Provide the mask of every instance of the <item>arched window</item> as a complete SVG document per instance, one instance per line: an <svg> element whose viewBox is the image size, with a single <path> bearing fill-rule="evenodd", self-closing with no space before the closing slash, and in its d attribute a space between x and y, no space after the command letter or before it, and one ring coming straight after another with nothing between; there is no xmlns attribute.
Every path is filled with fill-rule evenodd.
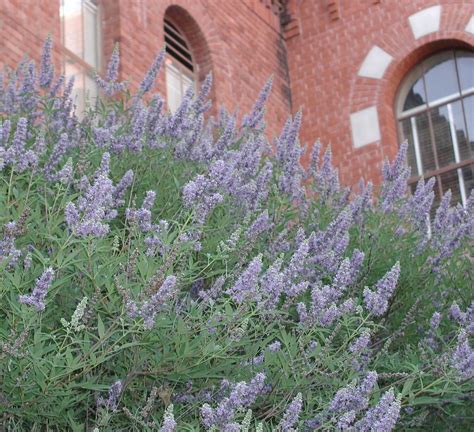
<svg viewBox="0 0 474 432"><path fill-rule="evenodd" d="M61 28L61 35L64 64L64 72L67 78L75 76L73 95L77 108L77 112L80 116L84 110L86 100L96 98L98 94L98 88L94 78L94 71L99 70L101 65L101 43L100 10L97 0L61 0L60 6Z"/></svg>
<svg viewBox="0 0 474 432"><path fill-rule="evenodd" d="M168 19L164 19L164 24L165 40L167 56L165 63L166 67L166 82L167 98L168 108L174 113L179 106L186 91L190 86L195 86L196 69L190 47L183 33L178 26Z"/></svg>
<svg viewBox="0 0 474 432"><path fill-rule="evenodd" d="M451 50L441 52L426 59L410 72L401 86L397 102L397 116L402 140L409 140L408 162L412 169L412 177L409 182L414 184L421 175L427 178L436 176L435 192L438 200L442 194L451 188L453 200L465 204L470 192L474 187L474 53L462 50Z"/></svg>

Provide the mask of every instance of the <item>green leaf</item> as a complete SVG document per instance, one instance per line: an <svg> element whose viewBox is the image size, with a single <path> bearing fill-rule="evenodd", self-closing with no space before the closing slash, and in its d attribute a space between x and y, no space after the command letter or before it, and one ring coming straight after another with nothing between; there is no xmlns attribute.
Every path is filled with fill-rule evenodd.
<svg viewBox="0 0 474 432"><path fill-rule="evenodd" d="M414 378L409 378L405 383L402 390L402 397L403 397L409 394L412 388L413 384L415 380Z"/></svg>
<svg viewBox="0 0 474 432"><path fill-rule="evenodd" d="M434 405L439 404L440 400L438 398L426 396L422 396L420 397L413 400L415 401L411 402L411 405Z"/></svg>
<svg viewBox="0 0 474 432"><path fill-rule="evenodd" d="M97 324L98 334L100 339L103 339L105 334L105 327L103 322L99 314L98 317L98 326Z"/></svg>

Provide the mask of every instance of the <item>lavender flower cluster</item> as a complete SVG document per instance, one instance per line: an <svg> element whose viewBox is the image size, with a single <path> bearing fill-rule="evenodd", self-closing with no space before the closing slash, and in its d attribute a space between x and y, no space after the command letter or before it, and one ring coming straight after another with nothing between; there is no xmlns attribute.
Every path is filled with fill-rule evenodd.
<svg viewBox="0 0 474 432"><path fill-rule="evenodd" d="M101 396L97 398L97 407L103 407L108 410L112 411L116 411L119 403L119 399L123 391L123 384L121 380L118 380L110 387L108 393L108 397L104 398Z"/></svg>
<svg viewBox="0 0 474 432"><path fill-rule="evenodd" d="M230 392L229 396L224 398L217 407L213 408L208 404L204 404L201 409L201 417L203 425L208 429L213 427L226 432L236 432L240 431L240 425L233 420L237 410L252 405L265 388L264 382L266 377L263 373L259 373L249 383L241 382L237 383Z"/></svg>
<svg viewBox="0 0 474 432"><path fill-rule="evenodd" d="M43 311L45 308L45 298L52 283L54 278L54 270L51 268L47 268L43 273L37 280L31 294L27 295L19 295L19 302L27 305L35 307L37 311Z"/></svg>
<svg viewBox="0 0 474 432"><path fill-rule="evenodd" d="M129 317L133 318L140 317L144 320L144 326L147 330L153 328L156 316L163 308L166 302L174 296L176 289L177 280L175 276L168 276L163 282L157 291L147 300L143 302L140 306L134 301L129 299L126 304L127 313Z"/></svg>
<svg viewBox="0 0 474 432"><path fill-rule="evenodd" d="M368 409L370 395L373 391L377 381L377 373L373 372L369 372L360 384L354 383L338 391L334 397L328 409L328 413L337 423L338 430L358 431L362 432L377 431L389 432L392 431L399 417L401 405L399 399L395 398L393 389L390 389L383 395L378 404ZM358 420L356 418L363 413L363 416Z"/></svg>
<svg viewBox="0 0 474 432"><path fill-rule="evenodd" d="M376 316L382 316L387 310L389 305L389 301L395 290L400 273L400 264L398 261L392 268L382 279L378 281L375 287L375 292L366 287L364 290L364 301L365 305L370 312Z"/></svg>
<svg viewBox="0 0 474 432"><path fill-rule="evenodd" d="M12 267L18 260L22 254L21 250L16 247L15 242L18 235L17 222L10 222L4 225L3 232L3 237L0 241L0 264L6 264L6 267Z"/></svg>
<svg viewBox="0 0 474 432"><path fill-rule="evenodd" d="M123 203L123 197L127 188L131 183L133 176L131 171L127 172L119 183L114 188L112 180L108 177L110 168L109 163L110 155L106 152L103 156L101 165L94 175L93 184L90 183L86 176L81 181L81 187L84 191L82 196L78 199L77 204L70 202L65 206L65 219L68 226L75 235L82 237L90 236L97 237L104 237L109 231L109 227L108 222L117 216L117 211L115 207ZM143 209L142 216L146 219ZM145 223L145 219L141 222Z"/></svg>

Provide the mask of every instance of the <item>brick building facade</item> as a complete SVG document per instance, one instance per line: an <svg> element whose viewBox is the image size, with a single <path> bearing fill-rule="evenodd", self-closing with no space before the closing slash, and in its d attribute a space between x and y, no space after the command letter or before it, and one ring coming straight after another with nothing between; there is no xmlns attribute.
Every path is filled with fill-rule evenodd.
<svg viewBox="0 0 474 432"><path fill-rule="evenodd" d="M332 146L335 164L339 167L343 184L355 184L361 177L378 181L383 158L395 155L400 141L406 137L412 147L411 162L419 167L412 177L437 175L439 195L449 186L457 188L459 201L474 187L474 3L470 0L113 0L0 0L0 64L15 65L25 53L36 59L46 35L52 33L55 43L56 64L64 69L65 57L81 67L103 67L115 44L119 42L122 56L121 77L136 84L165 42L166 28L177 37L178 50L192 57L192 77L197 84L212 70L214 80L213 97L215 105L243 113L249 110L263 84L272 74L274 83L266 117L270 136L277 134L287 117L301 109L303 113L301 141L309 145L319 137L323 144ZM64 4L85 3L97 6L99 33L97 53L100 57L94 66L66 47L64 40ZM402 87L423 81L426 94L430 70L434 69L442 83L449 68L456 68L456 90L431 102L429 93L414 109L399 109ZM429 64L407 85L408 78L426 58ZM168 74L161 73L159 90L166 95ZM452 142L446 150L438 137L441 132ZM444 72L436 72L435 65L440 65ZM413 94L405 92L407 99Z"/></svg>

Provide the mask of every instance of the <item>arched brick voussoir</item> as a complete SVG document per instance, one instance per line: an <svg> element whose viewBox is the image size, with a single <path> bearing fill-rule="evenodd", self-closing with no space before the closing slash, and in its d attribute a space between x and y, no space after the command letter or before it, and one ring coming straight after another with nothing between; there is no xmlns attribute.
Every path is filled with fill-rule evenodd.
<svg viewBox="0 0 474 432"><path fill-rule="evenodd" d="M416 39L409 22L409 17L415 13L402 17L389 28L382 29L379 35L374 38L372 46L365 52L358 64L354 64L349 103L349 115L376 106L380 132L380 140L374 144L380 144L382 157L393 157L398 149L398 139L395 108L395 101L399 86L408 72L425 58L438 51L449 48L460 47L472 49L474 45L474 35L465 30L467 25L473 14L472 6L461 7L457 5L448 5L444 4L441 8L439 30L430 33ZM375 45L392 57L381 78L369 78L358 74L370 51Z"/></svg>

